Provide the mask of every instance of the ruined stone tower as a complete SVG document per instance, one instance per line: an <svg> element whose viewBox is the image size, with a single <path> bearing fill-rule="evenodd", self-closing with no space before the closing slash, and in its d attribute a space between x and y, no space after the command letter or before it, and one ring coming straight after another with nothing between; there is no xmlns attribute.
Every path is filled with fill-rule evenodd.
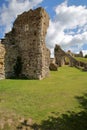
<svg viewBox="0 0 87 130"><path fill-rule="evenodd" d="M5 46L6 53L5 54L5 75L6 78L19 78L38 79L42 79L48 75L49 73L50 54L50 52L46 47L45 42L45 38L47 31L47 30L49 23L49 17L45 10L42 8L38 8L38 9L27 11L29 12L24 12L24 13L18 16L13 25L12 31L6 34L4 40L2 40L2 44L6 45Z"/></svg>

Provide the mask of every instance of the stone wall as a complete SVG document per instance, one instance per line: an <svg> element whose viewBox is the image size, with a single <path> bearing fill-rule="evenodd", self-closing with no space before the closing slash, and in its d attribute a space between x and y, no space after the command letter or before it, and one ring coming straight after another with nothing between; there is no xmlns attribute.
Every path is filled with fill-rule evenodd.
<svg viewBox="0 0 87 130"><path fill-rule="evenodd" d="M61 48L59 45L55 45L54 52L55 59L55 63L59 66L63 66L65 63L65 58L66 54Z"/></svg>
<svg viewBox="0 0 87 130"><path fill-rule="evenodd" d="M0 79L4 79L5 77L4 66L4 62L5 50L4 45L1 44L1 40L0 42Z"/></svg>
<svg viewBox="0 0 87 130"><path fill-rule="evenodd" d="M83 52L81 50L78 54L72 53L69 49L67 53L74 57L83 57Z"/></svg>
<svg viewBox="0 0 87 130"><path fill-rule="evenodd" d="M75 59L73 55L72 57L71 51L70 51L67 53L61 49L62 48L58 45L56 45L54 49L55 61L55 62L58 66L62 66L66 64L65 58L67 57L69 60L69 66L72 66L73 68L73 66L77 68L84 69L86 69L87 67L87 63L82 62ZM82 58L82 55L81 56Z"/></svg>
<svg viewBox="0 0 87 130"><path fill-rule="evenodd" d="M50 63L55 63L55 58L50 58Z"/></svg>
<svg viewBox="0 0 87 130"><path fill-rule="evenodd" d="M46 47L45 42L45 38L49 24L49 17L45 10L42 8L36 8L38 9L27 11L29 12L24 12L24 13L18 16L13 25L12 31L8 33L5 35L5 39L1 42L5 45L6 54L5 55L5 77L8 78L19 78L38 79L42 79L49 75L50 54L50 52Z"/></svg>

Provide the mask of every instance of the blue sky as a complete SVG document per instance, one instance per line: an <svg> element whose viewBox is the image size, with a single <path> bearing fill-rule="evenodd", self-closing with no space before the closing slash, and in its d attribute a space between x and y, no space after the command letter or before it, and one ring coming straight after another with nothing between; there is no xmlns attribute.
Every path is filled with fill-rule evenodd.
<svg viewBox="0 0 87 130"><path fill-rule="evenodd" d="M50 17L49 26L47 33L46 40L47 47L53 52L53 51L55 44L59 44L63 49L67 51L68 49L74 52L77 52L81 50L85 53L83 54L87 53L87 0L0 0L0 38L3 38L5 34L6 33L10 31L12 27L12 25L18 14L20 14L25 11L27 11L31 8L34 9L40 6L41 6L46 9Z"/></svg>
<svg viewBox="0 0 87 130"><path fill-rule="evenodd" d="M49 7L46 9L52 19L53 15L55 15L54 8L55 7L60 4L64 2L64 0L44 0L41 4L42 7ZM82 6L87 5L87 0L68 0L68 5L78 5L76 6L80 5L84 5Z"/></svg>

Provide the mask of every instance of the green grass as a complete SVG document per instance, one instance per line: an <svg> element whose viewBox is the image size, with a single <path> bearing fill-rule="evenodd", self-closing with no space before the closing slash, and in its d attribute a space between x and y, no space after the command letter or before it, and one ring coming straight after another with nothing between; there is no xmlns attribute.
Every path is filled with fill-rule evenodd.
<svg viewBox="0 0 87 130"><path fill-rule="evenodd" d="M87 63L87 58L79 57L75 57L75 59L82 62Z"/></svg>
<svg viewBox="0 0 87 130"><path fill-rule="evenodd" d="M1 80L0 83L0 116L3 117L7 115L8 113L9 117L11 113L15 113L17 115L21 117L28 118L32 118L32 120L36 123L41 123L46 120L49 124L48 119L50 115L51 117L52 113L59 113L58 116L59 117L61 118L63 114L67 114L67 111L78 113L84 110L84 108L80 106L80 104L76 97L82 97L87 91L87 73L85 72L83 72L75 68L67 67L66 66L64 67L59 68L58 72L50 72L50 76L49 77L45 79L40 81L36 80ZM41 130L51 130L58 130L54 127L49 129L45 128ZM64 130L62 127L62 129L57 129L60 130ZM65 126L66 129L65 130L68 130ZM83 130L87 130L87 129L83 129ZM51 121L53 119L52 117ZM73 129L68 129L71 130Z"/></svg>

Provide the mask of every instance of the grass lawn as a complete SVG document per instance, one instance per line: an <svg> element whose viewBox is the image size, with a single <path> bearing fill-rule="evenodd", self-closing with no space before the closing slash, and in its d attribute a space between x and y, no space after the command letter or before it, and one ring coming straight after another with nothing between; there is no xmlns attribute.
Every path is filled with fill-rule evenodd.
<svg viewBox="0 0 87 130"><path fill-rule="evenodd" d="M87 104L87 73L79 70L75 68L66 66L64 67L60 67L58 71L52 72L50 72L50 76L49 77L45 79L40 81L36 80L1 80L0 83L0 121L4 123L4 120L9 121L7 120L11 118L10 125L13 119L15 123L18 120L15 118L20 118L31 119L33 123L32 127L30 128L33 130L87 130L87 110L86 112ZM13 123L13 126L8 125L9 124L1 123L6 125L4 129L3 127L1 128L4 130L15 130L15 127L12 127L18 125ZM25 123L23 127L28 127L25 121ZM24 130L28 130L28 128L27 129Z"/></svg>
<svg viewBox="0 0 87 130"><path fill-rule="evenodd" d="M79 57L74 57L75 59L82 62L87 63L87 58Z"/></svg>

